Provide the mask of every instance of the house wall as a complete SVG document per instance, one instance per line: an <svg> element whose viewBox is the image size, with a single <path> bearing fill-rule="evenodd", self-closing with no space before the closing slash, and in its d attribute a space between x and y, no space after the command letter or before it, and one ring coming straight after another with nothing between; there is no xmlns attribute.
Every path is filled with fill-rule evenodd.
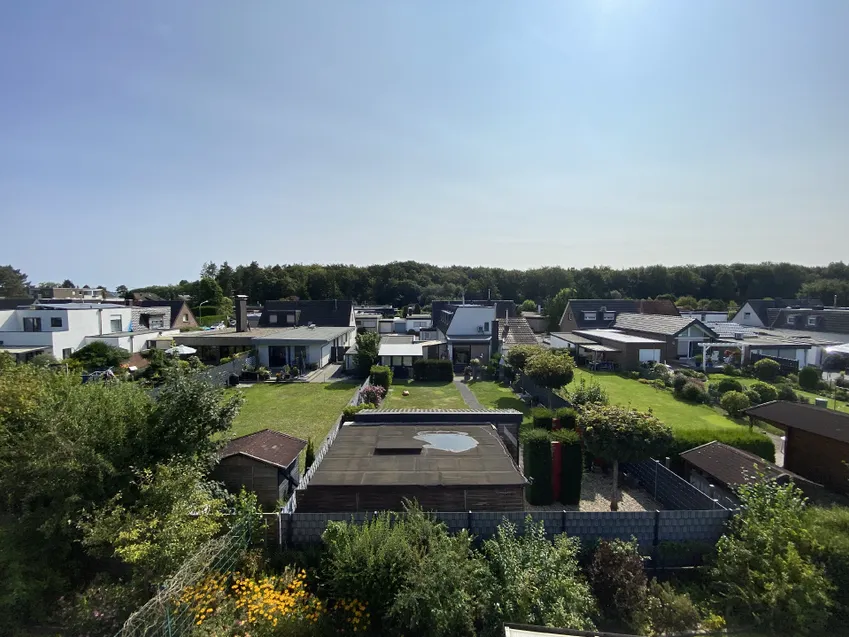
<svg viewBox="0 0 849 637"><path fill-rule="evenodd" d="M412 329L418 332L422 329L426 329L431 327L432 323L431 319L409 319L409 317L406 321L406 330L408 331Z"/></svg>
<svg viewBox="0 0 849 637"><path fill-rule="evenodd" d="M230 493L239 493L242 487L256 494L260 505L266 510L273 510L278 502L287 492L285 479L281 482L278 467L264 463L245 456L235 455L221 460L214 468L212 474L214 480L223 482Z"/></svg>
<svg viewBox="0 0 849 637"><path fill-rule="evenodd" d="M0 331L14 330L18 329L17 324L16 310L0 310Z"/></svg>
<svg viewBox="0 0 849 637"><path fill-rule="evenodd" d="M485 327L488 325L489 329L484 330L483 334L491 334L492 323L495 319L495 307L462 306L457 308L447 332L447 336L472 335L477 334L479 325Z"/></svg>
<svg viewBox="0 0 849 637"><path fill-rule="evenodd" d="M178 329L184 327L199 327L196 318L186 304L184 303L179 311L176 315L171 317L172 326Z"/></svg>
<svg viewBox="0 0 849 637"><path fill-rule="evenodd" d="M560 331L565 332L571 332L578 329L570 303L569 305L568 303L560 322Z"/></svg>
<svg viewBox="0 0 849 637"><path fill-rule="evenodd" d="M747 326L758 327L765 327L763 323L760 319L757 314L747 302L743 307L742 306L734 317L732 322Z"/></svg>
<svg viewBox="0 0 849 637"><path fill-rule="evenodd" d="M145 332L137 334L131 334L117 338L108 338L100 336L87 336L85 339L85 344L97 341L101 341L113 346L125 349L131 353L137 353L149 349L148 344L152 348L157 347L158 343L149 343L160 336L173 336L179 334L179 330L173 329ZM171 345L166 342L162 348L167 349Z"/></svg>
<svg viewBox="0 0 849 637"><path fill-rule="evenodd" d="M804 367L806 363L809 350L804 348L795 349L789 348L750 347L748 353L747 360L749 360L752 354L759 354L765 356L770 356L789 359L798 361L800 366Z"/></svg>
<svg viewBox="0 0 849 637"><path fill-rule="evenodd" d="M533 332L537 334L544 333L548 330L548 317L542 316L531 316L523 315L527 321Z"/></svg>
<svg viewBox="0 0 849 637"><path fill-rule="evenodd" d="M849 492L849 467L845 464L849 458L849 444L795 428L787 429L784 463L784 468L812 481L842 492Z"/></svg>
<svg viewBox="0 0 849 637"><path fill-rule="evenodd" d="M388 334L394 332L394 320L380 320L378 323L378 332L384 334Z"/></svg>
<svg viewBox="0 0 849 637"><path fill-rule="evenodd" d="M169 329L172 325L170 307L158 307L152 308L133 306L131 308L131 322L133 330L150 329L160 329L157 324L161 325L161 329ZM148 316L149 325L145 327L141 319L142 315Z"/></svg>

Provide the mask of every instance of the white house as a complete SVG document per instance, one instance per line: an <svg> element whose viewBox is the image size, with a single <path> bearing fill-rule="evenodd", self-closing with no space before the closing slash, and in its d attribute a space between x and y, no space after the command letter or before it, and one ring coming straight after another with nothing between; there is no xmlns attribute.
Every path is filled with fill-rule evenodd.
<svg viewBox="0 0 849 637"><path fill-rule="evenodd" d="M448 358L456 365L468 365L472 359L476 358L484 362L488 361L492 349L493 331L493 324L496 319L496 307L492 306L470 305L450 305L440 310L437 326L440 340L447 343Z"/></svg>
<svg viewBox="0 0 849 637"><path fill-rule="evenodd" d="M406 332L410 332L411 330L418 334L423 329L427 330L432 327L432 318L430 314L410 314L406 317L405 330Z"/></svg>
<svg viewBox="0 0 849 637"><path fill-rule="evenodd" d="M254 338L250 341L257 350L259 365L272 369L282 368L286 365L297 366L301 371L313 366L320 368L335 360L342 361L342 351L355 343L356 327L307 326L278 330Z"/></svg>

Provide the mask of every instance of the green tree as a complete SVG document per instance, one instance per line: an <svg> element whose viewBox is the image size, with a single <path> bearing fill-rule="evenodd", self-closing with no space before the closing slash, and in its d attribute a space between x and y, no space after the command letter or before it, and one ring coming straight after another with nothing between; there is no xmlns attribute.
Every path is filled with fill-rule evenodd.
<svg viewBox="0 0 849 637"><path fill-rule="evenodd" d="M576 290L573 288L563 288L556 293L548 302L544 308L549 320L549 331L558 331L562 316L570 299L576 297Z"/></svg>
<svg viewBox="0 0 849 637"><path fill-rule="evenodd" d="M519 345L510 347L506 356L507 363L513 368L524 371L527 364L531 359L541 354L545 351L542 347L535 345Z"/></svg>
<svg viewBox="0 0 849 637"><path fill-rule="evenodd" d="M11 297L23 297L28 295L28 290L29 284L27 276L18 269L13 268L11 265L0 266L0 296Z"/></svg>
<svg viewBox="0 0 849 637"><path fill-rule="evenodd" d="M537 304L534 300L530 299L525 299L527 300L523 301L519 308L520 312L530 312L532 313L537 311Z"/></svg>
<svg viewBox="0 0 849 637"><path fill-rule="evenodd" d="M588 405L579 413L578 426L583 433L585 447L592 454L613 463L613 486L610 507L612 511L618 510L618 462L634 462L647 459L665 453L672 443L673 437L671 430L651 414L620 406Z"/></svg>
<svg viewBox="0 0 849 637"><path fill-rule="evenodd" d="M304 473L314 464L315 458L315 452L311 436L308 440L305 454L304 469Z"/></svg>
<svg viewBox="0 0 849 637"><path fill-rule="evenodd" d="M76 288L76 286L73 281L69 279L65 279L62 283L60 287L65 288Z"/></svg>
<svg viewBox="0 0 849 637"><path fill-rule="evenodd" d="M116 293L119 297L126 298L128 294L128 289L125 285L120 285L116 287Z"/></svg>
<svg viewBox="0 0 849 637"><path fill-rule="evenodd" d="M697 309L698 301L692 296L683 296L678 298L676 302L676 306L680 309L689 310L693 310Z"/></svg>
<svg viewBox="0 0 849 637"><path fill-rule="evenodd" d="M77 361L88 371L106 368L116 367L130 358L130 354L127 350L113 346L101 341L94 341L76 351L71 354L71 358Z"/></svg>
<svg viewBox="0 0 849 637"><path fill-rule="evenodd" d="M602 613L606 619L634 630L641 630L647 597L647 579L636 539L629 542L616 540L601 540L595 551L588 572L589 581Z"/></svg>
<svg viewBox="0 0 849 637"><path fill-rule="evenodd" d="M552 391L559 389L571 382L574 376L574 362L569 354L553 352L549 350L532 357L527 363L524 371L533 382Z"/></svg>
<svg viewBox="0 0 849 637"><path fill-rule="evenodd" d="M380 340L379 334L371 332L366 332L357 335L356 340L357 353L355 355L355 363L360 376L364 378L369 375L372 367L377 363Z"/></svg>
<svg viewBox="0 0 849 637"><path fill-rule="evenodd" d="M773 632L791 635L823 634L832 607L831 592L832 588L821 567L815 565L807 555L812 539L807 528L799 523L805 513L805 500L800 490L791 483L780 485L764 477L738 489L738 495L743 506L731 520L726 533L718 541L715 561L710 572L720 605L724 607L725 616L745 625L752 622Z"/></svg>
<svg viewBox="0 0 849 637"><path fill-rule="evenodd" d="M197 297L192 299L193 305L198 306L202 303L209 305L213 308L219 308L223 303L225 298L221 287L215 279L211 277L205 276L199 282L197 292Z"/></svg>

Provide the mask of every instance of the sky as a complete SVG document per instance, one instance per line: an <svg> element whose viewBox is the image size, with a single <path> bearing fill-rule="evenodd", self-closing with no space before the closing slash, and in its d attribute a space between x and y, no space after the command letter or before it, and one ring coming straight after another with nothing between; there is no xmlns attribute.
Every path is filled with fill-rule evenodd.
<svg viewBox="0 0 849 637"><path fill-rule="evenodd" d="M396 260L515 267L788 261L812 265L845 259L849 220L849 3L844 0L656 0L319 0L315 1L149 0L138 2L30 0L0 3L0 263L21 268L33 282L70 278L78 284L134 287L197 278L203 263L382 263Z"/></svg>

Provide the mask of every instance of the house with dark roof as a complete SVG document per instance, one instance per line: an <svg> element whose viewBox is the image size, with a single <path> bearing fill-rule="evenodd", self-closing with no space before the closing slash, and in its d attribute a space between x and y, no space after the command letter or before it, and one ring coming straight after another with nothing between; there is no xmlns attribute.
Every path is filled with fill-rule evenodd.
<svg viewBox="0 0 849 637"><path fill-rule="evenodd" d="M432 301L432 319L438 340L442 341L446 346L442 353L458 367L465 367L473 359L478 359L483 363L488 362L491 354L499 350L499 321L516 317L516 307L513 301L469 301ZM432 336L429 329L422 331L422 338Z"/></svg>
<svg viewBox="0 0 849 637"><path fill-rule="evenodd" d="M335 300L328 300L266 301L259 323L259 327L296 327L314 325L320 327L356 327L353 302L349 300Z"/></svg>
<svg viewBox="0 0 849 637"><path fill-rule="evenodd" d="M826 334L839 338L839 334L849 341L849 308L821 308L817 309L801 307L802 308L772 308L767 311L769 327L774 329L791 330L801 336L807 333Z"/></svg>
<svg viewBox="0 0 849 637"><path fill-rule="evenodd" d="M288 495L299 483L298 459L300 453L307 445L307 441L276 431L266 429L233 439L221 451L218 456L218 461L212 472L213 479L222 482L230 493L238 493L243 488L256 494L260 505L266 510L275 510L279 501L287 499Z"/></svg>
<svg viewBox="0 0 849 637"><path fill-rule="evenodd" d="M736 488L762 480L776 480L779 484L794 483L809 497L814 498L822 495L822 486L788 470L766 461L754 454L716 441L712 441L679 454L684 466L684 477L701 491L719 500L721 504L727 508L735 508L740 505L736 493Z"/></svg>
<svg viewBox="0 0 849 637"><path fill-rule="evenodd" d="M145 315L151 312L144 312L145 309L151 310L168 308L168 324L172 329L189 328L199 327L197 321L192 311L186 302L182 299L174 300L154 300L146 299L133 302L134 308L141 308L137 311L134 310L133 315L134 324L136 324L138 314L138 324L143 326L153 328L148 323L146 326ZM149 316L146 322L150 322Z"/></svg>
<svg viewBox="0 0 849 637"><path fill-rule="evenodd" d="M622 313L679 316L679 311L671 301L665 300L590 299L570 299L560 319L560 332L570 332L581 329L604 329L612 327L618 315Z"/></svg>
<svg viewBox="0 0 849 637"><path fill-rule="evenodd" d="M750 299L738 310L737 314L733 317L732 322L754 327L769 327L771 323L768 313L770 309L791 308L822 308L823 304L821 300L815 299L796 299L786 300L778 298L779 299Z"/></svg>
<svg viewBox="0 0 849 637"><path fill-rule="evenodd" d="M662 354L662 359L668 361L691 358L702 353L700 343L716 340L718 336L714 330L697 318L689 317L653 314L621 313L616 318L613 325L614 329L637 336L661 340L665 343Z"/></svg>
<svg viewBox="0 0 849 637"><path fill-rule="evenodd" d="M822 407L783 401L772 401L748 409L744 412L751 418L769 423L786 431L784 468L812 481L841 492L849 492L849 414Z"/></svg>

